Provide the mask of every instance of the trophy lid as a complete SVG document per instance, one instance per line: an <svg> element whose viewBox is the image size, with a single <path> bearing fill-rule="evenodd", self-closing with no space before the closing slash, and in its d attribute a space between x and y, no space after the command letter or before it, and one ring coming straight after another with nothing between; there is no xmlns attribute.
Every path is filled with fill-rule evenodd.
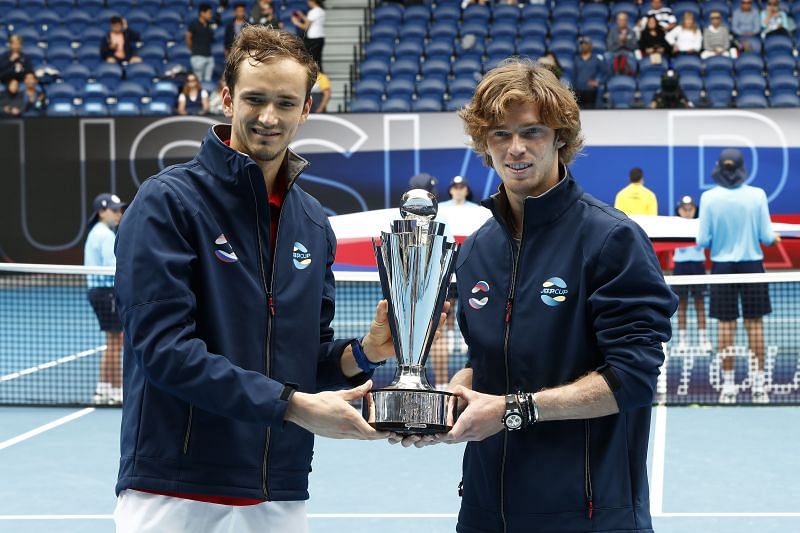
<svg viewBox="0 0 800 533"><path fill-rule="evenodd" d="M411 189L402 195L400 211L403 219L423 219L429 222L435 218L438 211L438 203L436 197L429 191L422 189Z"/></svg>

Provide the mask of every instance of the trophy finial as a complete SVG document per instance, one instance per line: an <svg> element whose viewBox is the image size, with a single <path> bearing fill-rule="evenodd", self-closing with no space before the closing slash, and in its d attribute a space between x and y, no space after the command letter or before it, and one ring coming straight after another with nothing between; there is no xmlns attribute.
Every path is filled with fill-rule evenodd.
<svg viewBox="0 0 800 533"><path fill-rule="evenodd" d="M438 203L436 197L429 191L422 189L413 189L408 191L402 196L400 210L401 214L404 219L425 219L429 222L435 218L438 211Z"/></svg>

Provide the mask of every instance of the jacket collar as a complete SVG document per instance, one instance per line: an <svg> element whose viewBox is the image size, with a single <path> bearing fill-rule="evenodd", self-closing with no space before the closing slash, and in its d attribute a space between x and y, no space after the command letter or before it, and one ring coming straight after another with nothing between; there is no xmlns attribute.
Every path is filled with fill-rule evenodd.
<svg viewBox="0 0 800 533"><path fill-rule="evenodd" d="M205 167L210 170L215 178L225 182L236 183L240 175L247 175L246 169L251 165L260 172L260 169L253 159L225 144L231 137L231 125L225 124L217 124L209 129L197 157L198 161ZM288 187L291 187L294 182L310 163L305 159L288 149L286 159L281 169L286 171Z"/></svg>
<svg viewBox="0 0 800 533"><path fill-rule="evenodd" d="M576 201L582 196L584 192L568 170L565 176L555 186L545 193L536 197L526 197L524 204L524 227L529 228L546 225L556 220ZM504 187L501 183L497 193L482 201L481 204L492 211L494 216L502 221L508 229L512 227L507 223L511 216L510 205Z"/></svg>

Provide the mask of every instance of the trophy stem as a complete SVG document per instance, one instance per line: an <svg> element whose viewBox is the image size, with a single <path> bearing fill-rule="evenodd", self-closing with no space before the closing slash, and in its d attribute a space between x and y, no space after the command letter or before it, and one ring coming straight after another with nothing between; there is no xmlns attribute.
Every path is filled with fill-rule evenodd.
<svg viewBox="0 0 800 533"><path fill-rule="evenodd" d="M399 389L434 390L427 378L426 368L422 365L408 365L400 364L397 368L393 381L385 389Z"/></svg>

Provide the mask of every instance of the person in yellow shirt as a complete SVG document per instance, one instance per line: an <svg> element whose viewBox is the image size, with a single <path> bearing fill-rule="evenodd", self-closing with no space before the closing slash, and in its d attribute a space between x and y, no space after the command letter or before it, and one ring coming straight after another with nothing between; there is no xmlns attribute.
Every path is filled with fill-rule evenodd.
<svg viewBox="0 0 800 533"><path fill-rule="evenodd" d="M630 170L629 176L630 180L630 184L618 192L615 198L614 207L628 215L658 215L657 200L655 194L644 186L642 169L637 167Z"/></svg>
<svg viewBox="0 0 800 533"><path fill-rule="evenodd" d="M312 107L311 112L316 113L325 113L327 105L331 95L331 84L329 78L320 69L316 82L311 91L312 103Z"/></svg>

